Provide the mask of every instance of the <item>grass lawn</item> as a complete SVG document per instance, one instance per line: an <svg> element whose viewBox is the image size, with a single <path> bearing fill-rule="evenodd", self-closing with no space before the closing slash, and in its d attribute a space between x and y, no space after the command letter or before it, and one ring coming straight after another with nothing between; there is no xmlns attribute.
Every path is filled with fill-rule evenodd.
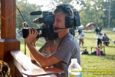
<svg viewBox="0 0 115 77"><path fill-rule="evenodd" d="M107 47L105 47L105 51L106 55L104 56L87 55L81 55L81 63L83 71L83 77L115 77L115 44L112 43L113 39L114 41L115 39L115 32L111 32L110 30L106 30L102 32L108 33L107 34L111 39L112 41L111 40L110 45ZM88 48L86 49L90 52L91 51L91 47L95 47L96 45L96 38L95 38L96 36L94 32L85 32L85 42L84 46ZM43 42L45 41L41 40L40 39L40 43L37 45L39 46L43 45ZM24 51L24 46L25 45L21 44L21 50ZM26 53L29 54L29 52ZM95 50L94 48L93 50Z"/></svg>
<svg viewBox="0 0 115 77"><path fill-rule="evenodd" d="M81 61L83 72L83 77L115 77L115 44L112 43L113 40L115 40L115 32L107 31L102 31L106 33L108 33L106 34L110 37L112 41L111 41L109 46L107 47L105 47L105 51L106 55L104 56L87 55L81 55ZM86 49L90 52L91 50L92 45L94 47L96 46L96 40L95 38L96 36L94 32L85 32L85 42L84 46L88 48ZM94 50L96 49L92 49Z"/></svg>

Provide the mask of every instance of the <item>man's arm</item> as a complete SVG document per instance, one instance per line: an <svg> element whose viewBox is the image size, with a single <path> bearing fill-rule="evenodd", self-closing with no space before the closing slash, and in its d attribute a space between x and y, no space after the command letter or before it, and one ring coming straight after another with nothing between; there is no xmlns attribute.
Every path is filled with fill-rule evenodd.
<svg viewBox="0 0 115 77"><path fill-rule="evenodd" d="M35 47L35 42L36 38L38 35L38 34L37 30L33 29L29 29L29 34L27 38L25 38L26 43L30 51L30 52L35 60L40 63L41 67L45 67L50 66L59 62L60 60L54 56L48 57L48 58L42 55L42 53L41 55L39 51L38 53ZM33 44L33 42L34 42L34 43Z"/></svg>
<svg viewBox="0 0 115 77"><path fill-rule="evenodd" d="M47 58L48 57L46 57L41 54L39 53L41 52L37 52L36 48L31 44L27 43L27 45L32 55L36 61L40 63L41 67L47 67L57 63L61 61L60 60L54 56L51 56Z"/></svg>

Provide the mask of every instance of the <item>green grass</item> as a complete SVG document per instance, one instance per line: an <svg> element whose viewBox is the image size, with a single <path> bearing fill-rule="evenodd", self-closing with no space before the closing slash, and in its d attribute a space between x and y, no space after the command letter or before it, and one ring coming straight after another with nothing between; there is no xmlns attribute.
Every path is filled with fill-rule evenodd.
<svg viewBox="0 0 115 77"><path fill-rule="evenodd" d="M107 34L111 39L111 41L109 47L105 47L105 51L106 55L104 56L87 55L81 55L81 62L83 73L83 77L115 77L115 44L112 43L113 40L115 40L115 32L111 32L110 30L104 30L103 32L107 33ZM91 47L96 47L96 36L94 32L85 32L85 42L84 47L87 47L87 49L90 53L91 50ZM36 44L39 46L43 45L44 41L45 40L40 39L39 43ZM24 46L25 45L21 44L21 50L24 51ZM29 52L26 53L29 54ZM81 50L83 49L82 47ZM94 48L93 50L95 50ZM28 49L27 50L28 52Z"/></svg>
<svg viewBox="0 0 115 77"><path fill-rule="evenodd" d="M81 61L83 72L83 77L115 77L115 44L112 43L113 40L115 40L115 32L108 31L104 31L111 39L111 41L109 47L105 47L105 51L106 55L104 56L87 55L81 55ZM87 47L87 48L90 53L91 50L92 45L94 47L96 47L96 38L95 38L96 36L94 32L85 32L85 42L84 46ZM82 47L81 49L83 49ZM95 50L94 48L93 50Z"/></svg>

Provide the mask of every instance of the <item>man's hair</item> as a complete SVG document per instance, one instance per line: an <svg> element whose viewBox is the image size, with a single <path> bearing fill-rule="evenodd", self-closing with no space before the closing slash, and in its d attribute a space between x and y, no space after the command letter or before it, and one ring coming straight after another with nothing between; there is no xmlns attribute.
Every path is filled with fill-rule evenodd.
<svg viewBox="0 0 115 77"><path fill-rule="evenodd" d="M55 13L62 12L66 15L65 20L65 27L68 28L73 28L75 24L74 23L74 12L72 6L69 4L61 4L57 6L54 12Z"/></svg>
<svg viewBox="0 0 115 77"><path fill-rule="evenodd" d="M70 16L74 17L73 7L69 4L61 4L57 6L54 12L54 13L61 12L62 12L68 16Z"/></svg>

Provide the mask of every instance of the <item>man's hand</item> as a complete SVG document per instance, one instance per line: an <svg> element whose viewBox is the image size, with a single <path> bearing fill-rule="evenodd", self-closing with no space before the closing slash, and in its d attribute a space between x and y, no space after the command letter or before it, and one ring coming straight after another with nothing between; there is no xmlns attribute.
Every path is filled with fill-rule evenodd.
<svg viewBox="0 0 115 77"><path fill-rule="evenodd" d="M25 38L25 42L28 44L36 45L35 44L35 42L39 39L35 37L39 36L37 35L39 34L37 30L32 28L29 29L29 34L27 38Z"/></svg>

